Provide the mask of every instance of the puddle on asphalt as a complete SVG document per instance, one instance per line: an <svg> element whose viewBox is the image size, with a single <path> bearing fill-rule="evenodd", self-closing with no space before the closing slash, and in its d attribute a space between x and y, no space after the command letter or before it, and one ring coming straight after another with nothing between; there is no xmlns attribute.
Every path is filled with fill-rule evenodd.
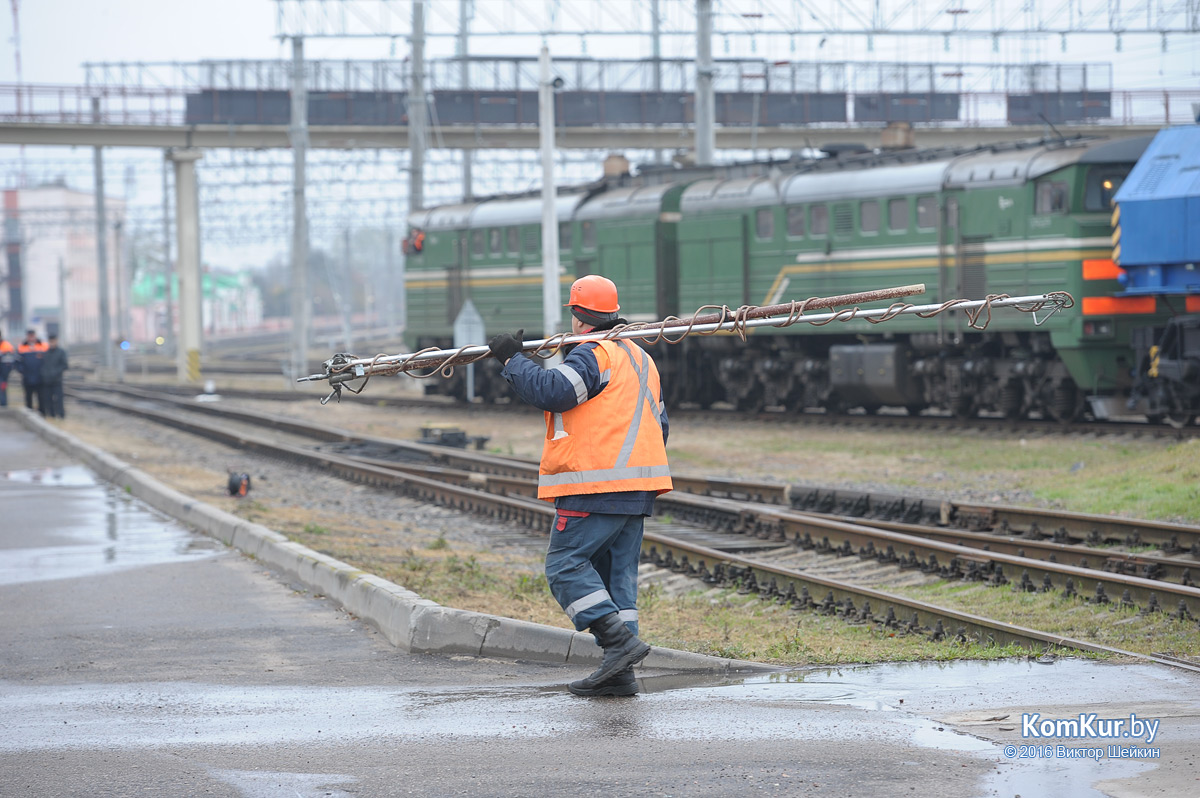
<svg viewBox="0 0 1200 798"><path fill-rule="evenodd" d="M134 567L183 561L217 554L222 549L217 542L189 530L106 483L99 482L89 470L81 466L1 472L0 495L4 496L6 519L15 526L21 525L23 534L0 540L0 585L92 576ZM31 547L23 544L39 524L36 535L49 545ZM45 517L40 508L52 501L54 510L52 519ZM12 487L4 490L4 481Z"/></svg>
<svg viewBox="0 0 1200 798"><path fill-rule="evenodd" d="M993 688L1011 679L1030 679L1026 662L971 662L826 668L726 679L665 676L643 677L644 693L633 699L581 699L566 692L562 685L415 689L376 686L350 687L194 684L185 682L32 686L0 681L0 716L8 719L6 735L0 737L0 753L57 749L158 748L184 746L258 746L388 740L521 739L571 735L620 740L675 741L833 740L851 743L934 749L992 762L996 766L981 781L978 795L1054 795L1058 798L1090 798L1103 795L1090 786L1098 781L1127 778L1159 763L1108 760L1016 760L1004 757L1002 745L958 731L900 700L919 691L939 693L943 702L959 708L955 695L969 691L986 704L997 706ZM1032 672L1052 688L1065 682L1092 681L1091 700L1120 684L1153 702L1171 686L1133 677L1130 667L1068 660ZM243 779L231 771L230 784Z"/></svg>
<svg viewBox="0 0 1200 798"><path fill-rule="evenodd" d="M84 487L93 486L97 484L93 474L83 466L74 465L59 467L51 467L32 469L0 472L0 478L17 483L22 483L60 487Z"/></svg>

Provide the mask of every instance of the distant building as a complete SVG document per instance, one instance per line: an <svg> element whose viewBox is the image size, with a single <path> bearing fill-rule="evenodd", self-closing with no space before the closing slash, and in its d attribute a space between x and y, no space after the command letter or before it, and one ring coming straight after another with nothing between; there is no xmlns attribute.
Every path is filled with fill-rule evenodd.
<svg viewBox="0 0 1200 798"><path fill-rule="evenodd" d="M98 342L100 325L95 208L94 195L57 185L3 191L3 240L5 256L0 266L0 324L10 339L23 335L26 328L34 328L43 339L55 333L66 343ZM106 199L108 290L113 335L117 333L118 286L125 267L121 260L118 226L125 217L125 202L120 199Z"/></svg>
<svg viewBox="0 0 1200 798"><path fill-rule="evenodd" d="M202 274L202 328L207 337L253 330L263 325L263 302L260 289L253 281L248 271L228 272L213 270ZM141 274L133 285L130 338L135 342L149 342L160 336L171 338L166 328L166 306L165 281L160 272ZM172 280L172 318L179 319L178 292L178 281Z"/></svg>

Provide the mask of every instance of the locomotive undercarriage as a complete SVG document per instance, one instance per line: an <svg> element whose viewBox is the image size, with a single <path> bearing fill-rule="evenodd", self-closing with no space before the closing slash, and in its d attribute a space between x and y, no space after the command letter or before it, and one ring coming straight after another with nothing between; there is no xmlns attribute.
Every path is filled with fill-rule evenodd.
<svg viewBox="0 0 1200 798"><path fill-rule="evenodd" d="M1130 407L1140 407L1152 423L1165 422L1179 429L1188 425L1200 414L1200 315L1187 315L1170 319L1164 328L1148 327L1133 331L1132 340L1138 361L1128 403Z"/></svg>
<svg viewBox="0 0 1200 798"><path fill-rule="evenodd" d="M706 341L717 390L709 401L724 400L741 410L753 412L779 406L793 411L820 408L839 413L858 407L872 414L885 406L906 408L911 415L932 407L965 419L987 412L1015 419L1037 416L1068 422L1081 416L1085 399L1056 355L1046 334L988 333L966 337L960 346L939 346L932 336L904 336L817 341L794 336L736 342L725 340Z"/></svg>

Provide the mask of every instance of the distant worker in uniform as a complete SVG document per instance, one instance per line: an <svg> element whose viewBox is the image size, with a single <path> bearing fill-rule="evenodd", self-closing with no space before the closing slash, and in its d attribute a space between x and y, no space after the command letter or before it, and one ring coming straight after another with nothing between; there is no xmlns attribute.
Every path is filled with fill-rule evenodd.
<svg viewBox="0 0 1200 798"><path fill-rule="evenodd" d="M44 416L49 417L65 418L63 398L63 380L65 371L69 368L66 350L58 346L58 339L56 335L49 335L47 343L47 348L43 355L41 367L39 390L39 400Z"/></svg>
<svg viewBox="0 0 1200 798"><path fill-rule="evenodd" d="M8 379L16 363L17 356L16 351L12 344L3 337L4 333L0 332L0 407L5 407L8 403L7 395Z"/></svg>
<svg viewBox="0 0 1200 798"><path fill-rule="evenodd" d="M22 383L25 394L25 404L28 409L34 409L34 400L37 396L37 409L44 416L46 411L41 402L39 390L41 365L43 354L48 347L38 339L35 330L29 328L26 333L26 339L18 347L18 356L17 367L22 375Z"/></svg>
<svg viewBox="0 0 1200 798"><path fill-rule="evenodd" d="M583 343L570 350L562 364L545 370L521 354L523 329L514 334L497 335L488 343L493 355L505 364L502 373L522 399L546 412L546 433L540 467L538 498L554 502L557 510L544 566L551 591L578 630L590 629L605 653L600 667L588 677L568 685L572 693L585 696L632 695L639 691L632 667L646 657L651 647L638 638L637 575L645 517L652 514L655 497L672 489L665 446L669 429L657 368L651 357L633 342L613 340ZM587 275L573 282L569 297L572 334L609 330L621 323L616 284L600 275Z"/></svg>

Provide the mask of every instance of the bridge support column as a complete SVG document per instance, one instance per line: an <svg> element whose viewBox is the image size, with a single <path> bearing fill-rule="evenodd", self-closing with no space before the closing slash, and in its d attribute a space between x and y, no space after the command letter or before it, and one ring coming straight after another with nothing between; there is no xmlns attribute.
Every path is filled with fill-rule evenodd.
<svg viewBox="0 0 1200 798"><path fill-rule="evenodd" d="M176 350L177 370L177 381L181 383L198 383L201 377L200 362L202 331L202 305L198 200L195 164L204 154L196 149L170 150L167 157L174 163L176 194L177 261L180 339Z"/></svg>

